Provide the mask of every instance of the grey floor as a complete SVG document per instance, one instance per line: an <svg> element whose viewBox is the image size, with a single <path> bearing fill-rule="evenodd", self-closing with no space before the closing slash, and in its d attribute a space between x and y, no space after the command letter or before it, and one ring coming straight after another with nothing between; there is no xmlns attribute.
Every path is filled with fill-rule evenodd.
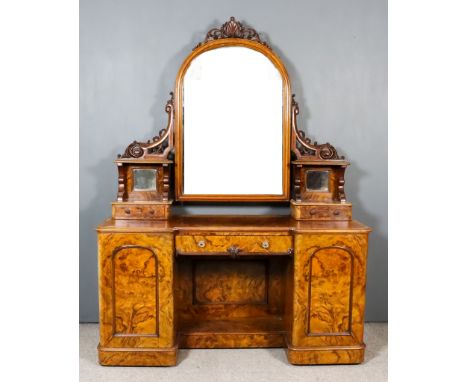
<svg viewBox="0 0 468 382"><path fill-rule="evenodd" d="M187 382L205 381L212 382L239 381L239 382L252 381L284 382L317 381L374 382L387 381L387 324L381 323L367 323L365 329L365 341L367 345L365 361L362 365L336 366L293 366L287 363L286 355L283 349L226 349L204 350L179 350L179 365L174 367L102 367L97 363L98 324L80 324L80 381L142 382L147 381L155 382L164 381L176 382L180 381Z"/></svg>

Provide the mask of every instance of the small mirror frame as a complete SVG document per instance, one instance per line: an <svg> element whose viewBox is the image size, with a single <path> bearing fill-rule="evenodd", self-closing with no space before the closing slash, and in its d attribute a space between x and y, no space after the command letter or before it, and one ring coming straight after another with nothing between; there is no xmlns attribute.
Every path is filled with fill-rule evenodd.
<svg viewBox="0 0 468 382"><path fill-rule="evenodd" d="M138 192L156 192L157 190L157 171L158 170L154 169L134 168L132 172L133 176L133 191ZM155 179L153 179L154 185L154 187L148 188L149 187L143 188L138 188L138 173L145 174L151 173L151 177Z"/></svg>
<svg viewBox="0 0 468 382"><path fill-rule="evenodd" d="M330 171L328 170L308 170L305 175L306 179L305 180L306 186L306 190L309 192L330 192ZM319 174L321 178L323 174L326 174L326 187L325 189L319 188L309 188L309 175L313 175L311 174ZM319 180L322 182L322 179Z"/></svg>

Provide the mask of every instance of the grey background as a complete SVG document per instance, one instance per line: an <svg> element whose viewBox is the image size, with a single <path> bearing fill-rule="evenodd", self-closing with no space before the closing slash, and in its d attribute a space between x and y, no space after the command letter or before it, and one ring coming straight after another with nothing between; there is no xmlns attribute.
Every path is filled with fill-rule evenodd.
<svg viewBox="0 0 468 382"><path fill-rule="evenodd" d="M210 28L219 26L231 16L258 30L283 60L288 70L300 109L299 125L313 140L332 143L351 163L346 175L347 198L353 203L353 217L371 226L374 230L370 237L369 249L366 321L387 321L387 10L387 2L383 0L305 0L294 1L212 0L145 0L80 0L80 322L98 322L96 233L94 228L111 213L111 202L115 199L117 188L117 171L113 161L132 140L148 140L166 125L165 103L171 90L180 64ZM193 206L182 210L187 213L288 213L288 207L254 206L233 207L225 205L219 207Z"/></svg>

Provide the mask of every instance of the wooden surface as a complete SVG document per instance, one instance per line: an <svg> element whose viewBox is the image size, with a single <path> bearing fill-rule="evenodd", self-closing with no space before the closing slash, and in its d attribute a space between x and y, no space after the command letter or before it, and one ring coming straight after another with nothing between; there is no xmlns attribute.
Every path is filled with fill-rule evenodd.
<svg viewBox="0 0 468 382"><path fill-rule="evenodd" d="M320 346L308 348L296 348L288 346L287 349L287 358L290 363L296 365L313 365L336 364L358 364L364 361L364 355L365 345L360 346Z"/></svg>
<svg viewBox="0 0 468 382"><path fill-rule="evenodd" d="M171 353L175 356L174 349L175 341L173 283L173 255L172 236L168 234L111 234L101 233L98 238L99 284L100 328L100 359L103 364L138 364L152 358L160 359L162 353L149 354L137 353L139 357L131 356L134 352L146 349L169 349L162 362L167 363ZM132 349L131 354L123 352L122 348ZM129 359L124 359L126 353Z"/></svg>
<svg viewBox="0 0 468 382"><path fill-rule="evenodd" d="M293 260L288 256L279 256L265 257L253 256L248 259L230 259L201 256L195 257L181 257L177 259L178 270L175 289L179 332L181 337L180 347L197 348L256 347L284 347L284 336L285 328L283 319L285 302L285 270L288 262Z"/></svg>
<svg viewBox="0 0 468 382"><path fill-rule="evenodd" d="M366 270L367 250L367 234L328 234L308 235L300 234L295 236L294 280L293 311L293 322L291 330L291 346L296 347L302 347L352 345L362 346L365 303Z"/></svg>
<svg viewBox="0 0 468 382"><path fill-rule="evenodd" d="M177 348L167 349L145 348L136 348L132 347L126 348L106 348L98 346L99 363L104 366L175 366L177 363Z"/></svg>
<svg viewBox="0 0 468 382"><path fill-rule="evenodd" d="M347 164L338 165L332 161L328 163L322 163L318 166L316 162L293 161L292 164L294 183L292 199L297 202L304 202L327 203L332 204L341 203L346 204L346 199L344 186L345 184L345 179L344 177ZM307 186L307 174L312 171L323 171L328 173L328 190L310 190Z"/></svg>
<svg viewBox="0 0 468 382"><path fill-rule="evenodd" d="M175 239L176 251L178 255L211 254L217 255L222 254L233 257L238 256L255 254L260 255L265 255L284 254L292 251L293 245L292 237L288 235L195 235L177 235Z"/></svg>
<svg viewBox="0 0 468 382"><path fill-rule="evenodd" d="M99 277L101 334L99 355L103 365L175 365L177 348L287 347L288 359L293 364L360 363L364 353L363 334L368 227L354 221L299 221L283 216L176 216L164 221L118 221L110 219L99 226Z"/></svg>
<svg viewBox="0 0 468 382"><path fill-rule="evenodd" d="M352 219L352 207L351 203L325 203L303 202L296 202L292 200L290 205L292 217L297 220L333 220L340 221Z"/></svg>
<svg viewBox="0 0 468 382"><path fill-rule="evenodd" d="M284 324L281 316L266 316L264 317L254 317L225 319L197 320L183 321L180 325L180 348L239 348L284 347Z"/></svg>
<svg viewBox="0 0 468 382"><path fill-rule="evenodd" d="M114 202L112 205L112 214L114 219L133 220L166 220L169 216L171 202L142 202Z"/></svg>
<svg viewBox="0 0 468 382"><path fill-rule="evenodd" d="M179 234L189 233L193 234L210 232L211 233L223 232L226 233L231 232L243 235L256 232L260 234L264 232L281 234L331 232L371 232L370 228L355 220L347 221L298 221L288 216L228 216L222 215L190 216L176 216L171 217L165 221L158 221L138 220L132 221L116 220L109 218L97 227L97 232L173 232Z"/></svg>
<svg viewBox="0 0 468 382"><path fill-rule="evenodd" d="M142 160L137 164L134 162L122 161L116 161L118 172L118 186L117 203L126 202L145 202L150 203L159 202L162 204L166 203L172 193L170 189L171 173L171 163L154 163L153 161L145 162ZM134 190L134 170L155 170L155 182L156 188L153 190ZM116 216L120 218L122 216Z"/></svg>

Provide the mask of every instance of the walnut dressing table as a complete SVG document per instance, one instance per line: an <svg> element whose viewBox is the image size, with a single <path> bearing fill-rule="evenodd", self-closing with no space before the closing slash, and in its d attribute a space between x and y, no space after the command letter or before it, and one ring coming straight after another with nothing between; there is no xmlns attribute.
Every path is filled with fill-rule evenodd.
<svg viewBox="0 0 468 382"><path fill-rule="evenodd" d="M365 345L363 341L367 247L370 228L352 219L351 203L346 200L344 174L349 163L339 156L332 145L313 142L297 127L298 104L294 99L286 69L280 59L256 31L231 18L219 28L212 29L183 62L176 79L175 90L167 104L168 126L148 142L133 142L116 161L119 176L117 200L112 204L112 217L98 226L100 329L99 360L102 365L168 366L177 364L178 348L229 348L284 347L291 364L355 364L363 361ZM290 203L291 216L178 216L170 213L172 205L199 202L246 202Z"/></svg>

